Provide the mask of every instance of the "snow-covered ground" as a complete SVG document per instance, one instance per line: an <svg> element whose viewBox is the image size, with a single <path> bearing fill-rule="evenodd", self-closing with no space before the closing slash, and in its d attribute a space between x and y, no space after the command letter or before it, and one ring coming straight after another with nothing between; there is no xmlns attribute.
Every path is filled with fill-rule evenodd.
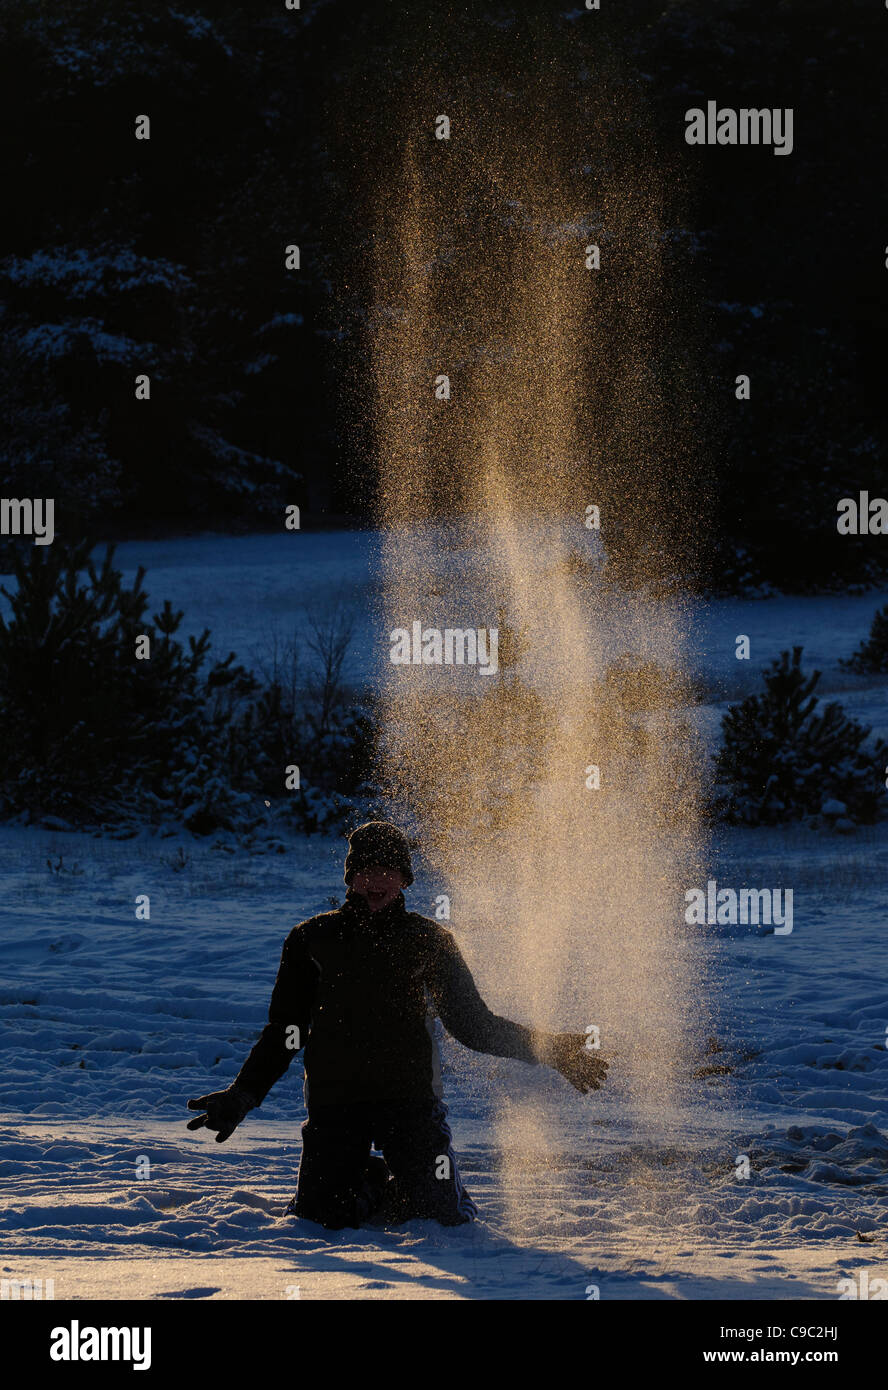
<svg viewBox="0 0 888 1390"><path fill-rule="evenodd" d="M553 1072L477 1056L447 1042L447 1099L464 1180L482 1211L478 1223L451 1231L420 1221L395 1231L330 1232L279 1215L295 1187L302 1108L300 1060L224 1146L186 1128L186 1099L229 1083L262 1023L285 932L342 893L342 840L291 840L287 854L233 853L210 842L146 835L119 841L29 827L0 830L2 1065L0 1069L0 1276L53 1280L55 1298L450 1298L601 1299L836 1299L842 1277L888 1278L888 929L885 922L888 824L844 836L785 830L721 832L714 845L712 874L723 883L792 886L795 924L789 936L750 927L688 928L681 948L688 977L714 980L721 1054L695 1060L671 1109L638 1110L613 1063L606 1090L583 1098ZM117 558L128 571L145 562L151 596L184 607L191 632L210 625L218 646L248 656L258 634L307 600L327 603L337 588L368 606L370 536L292 536L122 545ZM763 661L801 642L850 710L888 734L886 683L848 680L835 663L859 643L884 595L714 604L697 624L696 664L722 700L749 686ZM453 927L486 999L497 1011L525 1019L520 993L505 992L484 939ZM545 1120L546 1142L520 1123L521 1151L511 1152L503 1116L530 1113ZM419 877L408 902L429 913L433 887ZM753 662L735 662L734 636L752 637ZM352 658L356 675L366 661L367 618ZM136 920L135 897L150 895L150 921ZM717 1068L695 1077L698 1062Z"/></svg>
<svg viewBox="0 0 888 1390"><path fill-rule="evenodd" d="M354 636L344 670L347 679L362 683L379 649L380 625L373 606L378 537L374 531L276 533L234 537L207 535L178 540L127 542L116 547L115 563L131 583L139 566L147 568L145 587L156 612L166 598L185 613L179 636L197 635L205 626L211 629L214 651L221 656L232 648L247 662L267 652L272 638L303 634L311 617L323 616L338 604L354 618ZM804 649L804 666L824 671L819 693L860 691L866 704L873 682L839 671L838 658L850 655L868 632L874 611L888 602L888 591L808 599L785 596L759 600L717 599L690 616L689 660L701 679L721 699L735 699L759 684L761 667L784 650L800 644ZM749 636L751 652L748 662L735 659L735 638ZM888 703L883 682L876 691L883 724L888 726ZM7 602L0 597L0 612L7 611Z"/></svg>

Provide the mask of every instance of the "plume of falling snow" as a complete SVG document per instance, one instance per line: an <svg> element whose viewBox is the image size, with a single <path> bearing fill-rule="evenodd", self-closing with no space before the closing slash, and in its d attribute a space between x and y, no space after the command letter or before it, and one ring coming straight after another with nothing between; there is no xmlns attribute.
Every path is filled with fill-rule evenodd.
<svg viewBox="0 0 888 1390"><path fill-rule="evenodd" d="M635 1105L640 1123L655 1125L686 1069L696 985L681 969L679 931L684 888L696 881L701 853L698 776L702 756L685 711L690 697L683 666L686 616L676 582L687 556L688 517L675 502L681 411L667 396L658 363L662 339L674 330L662 293L661 185L654 162L624 151L617 117L595 131L598 177L594 207L559 124L546 121L546 78L536 76L524 92L540 106L539 119L515 121L512 93L462 99L449 143L432 139L430 119L409 121L381 198L374 241L376 285L372 335L383 548L382 641L396 628L499 630L499 670L487 676L471 665L389 665L384 680L384 769L393 802L416 825L426 857L453 905L454 927L492 1007L537 1027L581 1032L594 1025L615 1086ZM556 1100L566 1084L547 1071L519 1103L504 1096L499 1110L508 1189L519 1206L523 1179L559 1149ZM603 270L586 270L586 246L601 244ZM600 507L601 533L585 525L589 505ZM451 399L434 396L439 373L450 378ZM598 1101L577 1098L592 1124Z"/></svg>

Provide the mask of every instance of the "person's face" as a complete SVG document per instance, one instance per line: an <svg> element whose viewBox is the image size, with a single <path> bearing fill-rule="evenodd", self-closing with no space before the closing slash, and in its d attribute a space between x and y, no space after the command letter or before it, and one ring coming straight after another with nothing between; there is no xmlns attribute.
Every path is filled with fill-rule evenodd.
<svg viewBox="0 0 888 1390"><path fill-rule="evenodd" d="M378 911L386 907L395 900L407 882L400 870L374 865L357 871L352 876L351 887L358 893L365 897L372 913Z"/></svg>

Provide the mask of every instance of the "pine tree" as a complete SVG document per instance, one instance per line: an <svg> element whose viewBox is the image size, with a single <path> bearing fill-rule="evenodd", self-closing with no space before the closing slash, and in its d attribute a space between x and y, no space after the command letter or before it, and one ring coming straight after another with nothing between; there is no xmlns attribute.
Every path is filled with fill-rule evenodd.
<svg viewBox="0 0 888 1390"><path fill-rule="evenodd" d="M185 647L174 638L183 618L167 601L150 622L142 568L129 589L113 565L114 548L109 546L100 567L91 559L89 540L72 546L34 547L14 555L14 590L1 590L11 606L8 618L0 618L0 713L5 735L0 752L0 807L6 814L57 815L79 823L149 820L171 815L195 831L230 825L243 805L227 778L226 748L232 701L245 700L256 686L251 676L230 657L207 666L211 638L207 629ZM151 659L136 659L136 638L148 637Z"/></svg>
<svg viewBox="0 0 888 1390"><path fill-rule="evenodd" d="M888 605L875 612L868 639L863 642L851 658L841 661L840 665L847 670L862 674L881 674L888 673Z"/></svg>
<svg viewBox="0 0 888 1390"><path fill-rule="evenodd" d="M855 823L870 823L877 817L883 792L882 769L888 754L888 746L880 739L870 749L863 747L871 730L846 714L838 702L830 702L821 709L814 691L822 673L803 674L801 667L802 647L794 647L791 656L787 650L764 671L765 693L750 696L728 710L722 721L723 745L716 757L717 806L728 821L752 824L772 824L807 818L817 821L824 806L829 800L843 803L845 819Z"/></svg>

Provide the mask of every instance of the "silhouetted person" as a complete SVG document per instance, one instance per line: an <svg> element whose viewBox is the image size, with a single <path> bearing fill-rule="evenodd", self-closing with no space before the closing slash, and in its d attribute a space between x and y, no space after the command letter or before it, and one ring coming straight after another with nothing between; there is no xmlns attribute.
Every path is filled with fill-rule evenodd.
<svg viewBox="0 0 888 1390"><path fill-rule="evenodd" d="M187 1125L217 1130L217 1143L226 1140L251 1108L258 1106L304 1044L306 1118L297 1192L286 1211L336 1229L366 1222L395 1224L420 1216L453 1226L471 1220L478 1210L460 1181L442 1097L440 1058L432 1027L436 1013L452 1036L472 1050L555 1067L583 1094L602 1085L608 1066L586 1049L586 1035L541 1033L492 1014L483 1002L452 934L436 921L407 910L402 890L414 882L408 842L397 826L370 821L351 833L345 866L346 900L341 908L313 917L293 928L285 941L266 1026L231 1087L188 1101L189 1108L205 1111ZM370 1155L374 1144L385 1158Z"/></svg>

